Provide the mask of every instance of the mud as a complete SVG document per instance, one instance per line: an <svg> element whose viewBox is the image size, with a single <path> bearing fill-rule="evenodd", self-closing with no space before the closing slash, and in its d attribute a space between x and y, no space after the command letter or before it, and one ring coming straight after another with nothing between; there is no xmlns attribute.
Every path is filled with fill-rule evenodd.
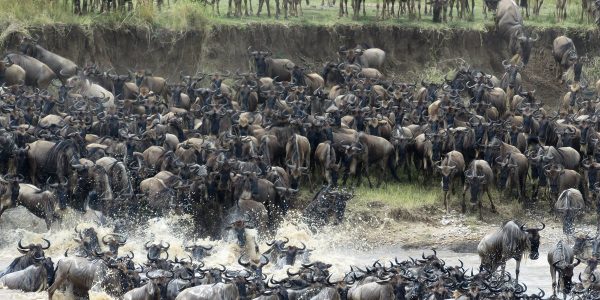
<svg viewBox="0 0 600 300"><path fill-rule="evenodd" d="M483 31L457 29L449 30L431 30L393 26L357 26L343 25L330 27L269 25L252 24L245 26L214 26L204 30L179 32L162 29L123 27L116 29L94 26L51 25L27 29L30 34L39 38L39 42L50 50L72 59L80 65L95 63L104 67L111 67L122 73L128 69L144 68L175 81L180 71L191 73L198 71L208 71L246 69L251 65L247 55L248 47L271 50L275 57L289 58L297 63L309 66L314 71L320 71L323 62L337 60L337 48L342 45L352 46L362 42L386 50L387 56L384 73L397 78L412 81L415 75L427 67L445 68L454 65L456 57L463 57L471 66L499 75L503 73L501 61L510 57L505 42L491 27ZM531 60L523 75L525 89L536 89L541 100L552 104L565 89L553 79L554 62L551 53L552 40L563 33L573 39L580 55L597 56L600 52L600 35L595 31L569 31L561 29L545 29L537 32L540 37L532 54ZM23 33L6 31L0 35L5 37L3 45L5 51L14 51Z"/></svg>

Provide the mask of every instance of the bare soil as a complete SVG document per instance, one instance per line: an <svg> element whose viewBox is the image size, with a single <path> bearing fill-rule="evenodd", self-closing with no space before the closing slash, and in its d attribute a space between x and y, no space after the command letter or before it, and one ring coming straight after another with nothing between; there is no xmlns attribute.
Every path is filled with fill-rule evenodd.
<svg viewBox="0 0 600 300"><path fill-rule="evenodd" d="M432 30L394 26L382 26L370 25L308 26L264 25L254 24L241 27L233 26L213 26L206 30L178 32L162 29L152 29L123 26L117 30L98 26L52 25L25 29L31 34L40 38L40 43L49 49L72 59L80 65L95 63L104 67L111 67L120 72L124 72L129 68L146 68L173 81L177 81L179 72L190 73L201 71L247 70L250 66L247 54L248 47L271 50L275 57L286 57L319 73L324 62L337 59L336 51L340 45L354 46L358 43L364 43L385 50L387 54L385 74L408 81L415 80L414 76L427 67L445 67L459 57L464 58L472 66L500 76L503 71L501 62L509 57L506 43L492 28L482 31L458 29L452 30ZM600 54L600 37L596 31L575 31L556 28L539 31L540 40L536 44L530 64L523 73L523 81L526 89L535 89L540 99L551 105L564 93L564 88L553 79L554 62L550 52L554 37L565 34L572 38L581 55L596 56ZM5 32L1 36L5 37L3 45L5 51L15 51L23 31Z"/></svg>

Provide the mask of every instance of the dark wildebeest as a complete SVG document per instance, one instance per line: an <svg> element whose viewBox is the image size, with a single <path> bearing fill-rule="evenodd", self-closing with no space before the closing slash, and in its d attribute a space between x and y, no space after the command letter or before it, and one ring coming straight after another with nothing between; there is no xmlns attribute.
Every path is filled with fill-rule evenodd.
<svg viewBox="0 0 600 300"><path fill-rule="evenodd" d="M69 178L73 170L72 166L78 164L79 156L79 152L75 143L71 140L66 140L55 143L43 140L39 140L32 143L28 144L29 148L27 155L28 162L30 169L31 180L34 185L39 186L39 177L44 176L55 175L58 180L59 184L65 184L66 179ZM62 195L56 195L60 198Z"/></svg>
<svg viewBox="0 0 600 300"><path fill-rule="evenodd" d="M76 75L78 71L79 67L72 61L54 53L45 49L34 42L24 41L20 47L20 51L24 54L32 57L40 61L48 66L63 83L69 78Z"/></svg>
<svg viewBox="0 0 600 300"><path fill-rule="evenodd" d="M291 81L291 75L287 68L293 68L295 65L291 60L287 59L274 59L270 57L273 54L269 51L251 51L252 49L250 46L248 49L248 55L253 58L255 63L256 71L258 77L269 77L273 78L277 77L277 81Z"/></svg>
<svg viewBox="0 0 600 300"><path fill-rule="evenodd" d="M554 39L552 53L556 63L556 68L557 78L561 77L563 72L566 72L571 66L577 62L578 56L577 51L573 42L571 39L565 36L560 36Z"/></svg>
<svg viewBox="0 0 600 300"><path fill-rule="evenodd" d="M44 248L41 244L30 244L27 246L22 246L21 240L19 241L17 250L24 255L14 259L8 267L2 272L0 272L0 277L10 273L23 270L28 267L32 265L36 262L36 258L40 258L45 256L44 250L46 250L51 246L50 241L43 239L47 244Z"/></svg>
<svg viewBox="0 0 600 300"><path fill-rule="evenodd" d="M540 237L539 232L545 228L544 222L541 228L527 228L524 224L519 226L515 221L507 221L497 232L486 235L480 242L477 249L481 262L480 269L493 272L502 265L503 273L506 265L506 261L512 259L516 259L516 280L518 281L519 272L521 259L526 252L529 252L529 258L533 260L538 259L539 255L538 251L540 243Z"/></svg>
<svg viewBox="0 0 600 300"><path fill-rule="evenodd" d="M4 287L10 289L16 289L25 292L40 292L45 290L54 280L54 265L51 258L42 257L34 257L34 264L20 271L17 271L6 275L0 278L0 287Z"/></svg>
<svg viewBox="0 0 600 300"><path fill-rule="evenodd" d="M556 280L556 275L558 272L559 278L558 283L558 287L563 293L563 300L570 293L572 286L573 269L582 261L577 257L577 262L573 264L574 258L574 254L572 249L563 244L561 239L554 248L549 251L547 258L550 266L550 270L552 281L553 295L556 296L557 285Z"/></svg>
<svg viewBox="0 0 600 300"><path fill-rule="evenodd" d="M440 165L436 166L442 176L442 189L444 193L444 205L447 212L449 211L448 204L448 193L451 188L453 194L456 182L459 178L464 184L464 177L463 177L465 166L465 162L462 153L455 151L451 151L445 155Z"/></svg>
<svg viewBox="0 0 600 300"><path fill-rule="evenodd" d="M511 152L503 157L505 158L499 157L495 160L500 169L498 181L498 185L500 189L506 189L510 192L513 188L517 189L518 200L525 199L526 183L529 167L529 163L527 157L521 153Z"/></svg>
<svg viewBox="0 0 600 300"><path fill-rule="evenodd" d="M26 55L16 54L8 54L7 57L14 64L19 66L26 71L25 84L30 86L39 88L44 89L48 88L51 81L56 78L56 74L52 70L52 69L45 64L34 58L30 57Z"/></svg>
<svg viewBox="0 0 600 300"><path fill-rule="evenodd" d="M533 38L530 37L525 34L523 24L523 19L521 15L517 4L512 0L501 0L498 5L498 8L496 12L496 26L499 33L509 40L509 50L512 55L518 55L518 59L514 59L510 62L516 64L520 61L525 65L527 65L531 53L532 43L538 40L539 37Z"/></svg>
<svg viewBox="0 0 600 300"><path fill-rule="evenodd" d="M486 192L490 201L491 207L491 211L495 212L496 210L491 197L490 190L494 179L494 175L492 170L488 163L484 160L475 160L470 163L469 167L465 173L466 178L463 190L463 195L461 207L464 214L466 211L465 195L468 188L470 191L470 198L471 206L478 205L479 207L479 218L483 220L482 212L483 192Z"/></svg>
<svg viewBox="0 0 600 300"><path fill-rule="evenodd" d="M193 258L199 261L201 261L208 255L208 251L212 250L213 246L205 246L197 244L194 244L190 246L185 246L185 250L191 252Z"/></svg>
<svg viewBox="0 0 600 300"><path fill-rule="evenodd" d="M572 188L562 191L555 204L555 209L558 213L562 214L563 224L563 233L569 235L574 232L574 221L577 216L582 212L585 207L585 205L582 194L579 190Z"/></svg>

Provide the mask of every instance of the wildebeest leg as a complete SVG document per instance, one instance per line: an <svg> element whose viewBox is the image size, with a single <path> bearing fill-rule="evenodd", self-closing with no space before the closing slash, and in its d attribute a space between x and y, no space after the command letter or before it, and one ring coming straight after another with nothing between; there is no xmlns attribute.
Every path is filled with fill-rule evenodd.
<svg viewBox="0 0 600 300"><path fill-rule="evenodd" d="M518 281L520 270L521 257L517 257L515 258L516 262L515 279L518 284Z"/></svg>
<svg viewBox="0 0 600 300"><path fill-rule="evenodd" d="M554 267L551 263L550 265L550 271L552 280L553 296L556 296L556 276L555 272L556 272Z"/></svg>
<svg viewBox="0 0 600 300"><path fill-rule="evenodd" d="M478 202L479 212L479 220L483 220L482 212L483 208L482 202L484 201L481 199L480 198Z"/></svg>
<svg viewBox="0 0 600 300"><path fill-rule="evenodd" d="M265 0L259 0L259 4L257 12L257 17L260 17L260 12L261 12L264 1Z"/></svg>
<svg viewBox="0 0 600 300"><path fill-rule="evenodd" d="M446 212L447 213L449 212L447 200L448 196L448 191L444 191L444 204Z"/></svg>
<svg viewBox="0 0 600 300"><path fill-rule="evenodd" d="M466 192L469 187L468 184L464 184L463 189L462 199L461 206L461 210L464 215L466 212L466 203L465 198Z"/></svg>
<svg viewBox="0 0 600 300"><path fill-rule="evenodd" d="M228 8L227 17L230 17L231 15L231 9L232 1L234 0L229 0L228 3Z"/></svg>
<svg viewBox="0 0 600 300"><path fill-rule="evenodd" d="M366 5L365 0L360 0L360 2L362 2L363 13L363 17L366 17Z"/></svg>
<svg viewBox="0 0 600 300"><path fill-rule="evenodd" d="M496 209L494 203L493 203L489 187L486 187L486 192L488 196L491 206L491 210L492 212L496 212ZM482 203L482 198L481 201Z"/></svg>

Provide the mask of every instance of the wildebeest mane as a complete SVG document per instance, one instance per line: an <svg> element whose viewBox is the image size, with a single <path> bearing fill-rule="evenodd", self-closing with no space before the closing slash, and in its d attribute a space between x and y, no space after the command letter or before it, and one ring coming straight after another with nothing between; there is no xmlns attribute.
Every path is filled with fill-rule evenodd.
<svg viewBox="0 0 600 300"><path fill-rule="evenodd" d="M72 140L65 140L55 144L49 151L46 157L46 160L43 167L44 172L48 173L57 174L60 168L58 167L67 164L69 159L66 152L71 146L75 152L77 148L75 144Z"/></svg>
<svg viewBox="0 0 600 300"><path fill-rule="evenodd" d="M521 229L521 224L516 221L510 221L503 224L502 229L501 227L500 232L502 239L503 249L502 249L504 253L513 255L519 251L523 250L523 257L531 250L531 245L526 232Z"/></svg>

